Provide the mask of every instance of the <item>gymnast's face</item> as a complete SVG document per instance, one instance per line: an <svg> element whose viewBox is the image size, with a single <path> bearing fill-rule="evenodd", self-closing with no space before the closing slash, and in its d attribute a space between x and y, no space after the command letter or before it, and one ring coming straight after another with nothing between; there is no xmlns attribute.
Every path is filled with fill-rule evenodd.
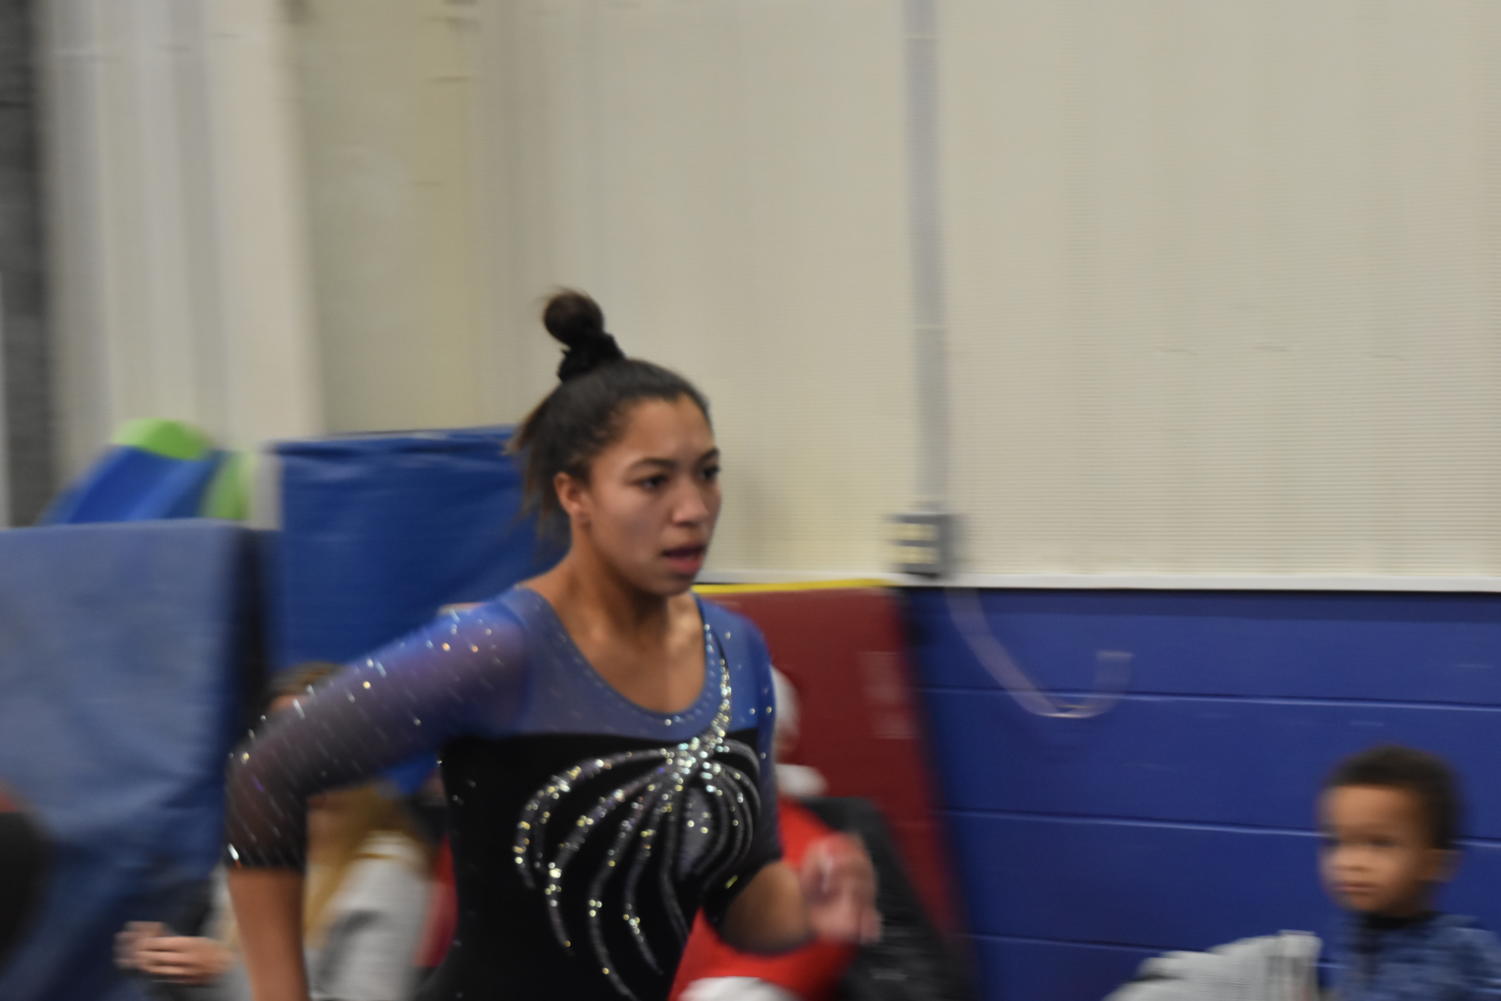
<svg viewBox="0 0 1501 1001"><path fill-rule="evenodd" d="M700 408L686 396L673 401L647 400L634 404L625 415L621 436L591 460L587 482L560 473L554 483L561 504L571 521L575 546L587 546L609 568L639 590L664 597L682 593L690 587L703 566L720 511L719 454L710 425Z"/></svg>

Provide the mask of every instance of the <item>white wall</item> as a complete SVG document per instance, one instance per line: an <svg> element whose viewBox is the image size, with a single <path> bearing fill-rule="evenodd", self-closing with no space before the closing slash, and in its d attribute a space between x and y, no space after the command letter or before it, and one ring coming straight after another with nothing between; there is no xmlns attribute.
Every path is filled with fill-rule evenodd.
<svg viewBox="0 0 1501 1001"><path fill-rule="evenodd" d="M1501 361L1497 283L1501 273L1501 190L1496 180L1501 5L1482 1L1135 0L1131 3L948 1L943 6L944 153L954 400L956 507L968 517L968 567L985 571L1464 575L1501 572Z"/></svg>
<svg viewBox="0 0 1501 1001"><path fill-rule="evenodd" d="M536 320L537 295L561 282L596 294L626 351L681 369L710 395L726 462L727 505L713 560L716 568L866 572L884 566L880 521L912 496L913 396L909 374L911 318L905 204L902 37L899 5L848 0L628 4L559 0L495 5L503 13L491 59L504 68L499 136L507 157L506 198L499 228L509 236L511 300L501 333L525 377L516 415L550 386L559 354Z"/></svg>
<svg viewBox="0 0 1501 1001"><path fill-rule="evenodd" d="M1480 0L1277 2L943 0L937 9L938 147L948 344L951 505L964 518L963 570L978 574L1495 575L1501 568L1501 376L1496 289L1501 202L1488 166L1496 160L1501 6ZM570 2L507 4L503 134L513 142L513 274L523 290L569 280L597 292L632 349L682 366L714 394L735 477L716 569L827 572L884 569L879 520L917 494L906 218L903 32L898 2ZM553 356L518 304L513 320L534 392L544 388Z"/></svg>

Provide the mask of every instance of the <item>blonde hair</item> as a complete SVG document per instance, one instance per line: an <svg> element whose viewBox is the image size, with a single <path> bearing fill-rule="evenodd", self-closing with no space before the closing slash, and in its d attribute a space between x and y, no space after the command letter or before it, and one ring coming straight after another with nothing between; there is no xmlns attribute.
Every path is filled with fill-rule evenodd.
<svg viewBox="0 0 1501 1001"><path fill-rule="evenodd" d="M325 808L331 815L318 838L309 840L309 868L304 891L304 942L315 947L322 945L334 915L331 905L353 866L361 860L388 858L418 860L414 868L424 873L430 856L426 843L417 832L404 805L390 795L377 782L362 785L329 793L333 804ZM411 851L389 852L371 844L372 837L379 834L391 835L409 842Z"/></svg>
<svg viewBox="0 0 1501 1001"><path fill-rule="evenodd" d="M313 947L322 946L334 915L332 904L354 864L362 860L397 857L416 861L415 869L424 874L432 856L429 844L418 832L408 809L388 792L383 782L370 782L325 793L331 799L325 824L309 831L307 856L309 864L304 883L303 908L303 941ZM302 696L341 671L341 665L328 662L307 662L287 669L274 677L266 699L268 708L280 698ZM398 854L373 849L369 842L380 833L407 840L411 850ZM238 930L231 917L220 938L231 950L238 947Z"/></svg>

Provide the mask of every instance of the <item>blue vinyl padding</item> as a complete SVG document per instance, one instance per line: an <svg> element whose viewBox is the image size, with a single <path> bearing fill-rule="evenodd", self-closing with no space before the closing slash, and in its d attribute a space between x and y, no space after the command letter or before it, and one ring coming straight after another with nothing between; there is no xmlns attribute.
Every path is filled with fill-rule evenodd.
<svg viewBox="0 0 1501 1001"><path fill-rule="evenodd" d="M506 450L511 436L507 427L357 436L281 443L275 448L279 477L275 487L282 529L273 544L268 577L275 663L282 668L306 660L347 661L423 624L444 604L483 600L550 566L562 554L558 544L539 540L536 520L523 513L521 469Z"/></svg>
<svg viewBox="0 0 1501 1001"><path fill-rule="evenodd" d="M30 1001L114 1001L140 995L112 966L112 937L127 920L172 920L188 889L209 875L219 854L224 766L244 714L245 652L252 629L249 532L229 524L186 521L18 529L0 533L0 781L36 813L53 843L55 856L42 913L0 978L0 997Z"/></svg>
<svg viewBox="0 0 1501 1001"><path fill-rule="evenodd" d="M958 629L942 590L908 591L910 622L947 829L986 1000L1080 1001L1102 997L1158 950L1205 948L1237 938L1293 929L1329 934L1339 918L1319 887L1313 806L1321 780L1338 757L1379 742L1409 743L1442 753L1462 774L1471 810L1464 860L1443 904L1501 929L1501 785L1491 780L1501 767L1501 599L1490 595L1063 591L991 591L980 596L992 634L1040 687L1073 700L1092 687L1100 655L1130 657L1129 693L1109 714L1090 720L1043 719L1025 713L980 664Z"/></svg>

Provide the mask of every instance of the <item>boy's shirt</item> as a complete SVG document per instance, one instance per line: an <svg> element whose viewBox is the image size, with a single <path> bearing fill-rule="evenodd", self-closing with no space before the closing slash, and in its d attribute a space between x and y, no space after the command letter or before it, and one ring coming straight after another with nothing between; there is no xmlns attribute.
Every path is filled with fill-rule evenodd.
<svg viewBox="0 0 1501 1001"><path fill-rule="evenodd" d="M1403 921L1365 917L1350 920L1337 947L1332 979L1336 1001L1465 1001L1501 998L1501 941L1468 917L1436 914Z"/></svg>

